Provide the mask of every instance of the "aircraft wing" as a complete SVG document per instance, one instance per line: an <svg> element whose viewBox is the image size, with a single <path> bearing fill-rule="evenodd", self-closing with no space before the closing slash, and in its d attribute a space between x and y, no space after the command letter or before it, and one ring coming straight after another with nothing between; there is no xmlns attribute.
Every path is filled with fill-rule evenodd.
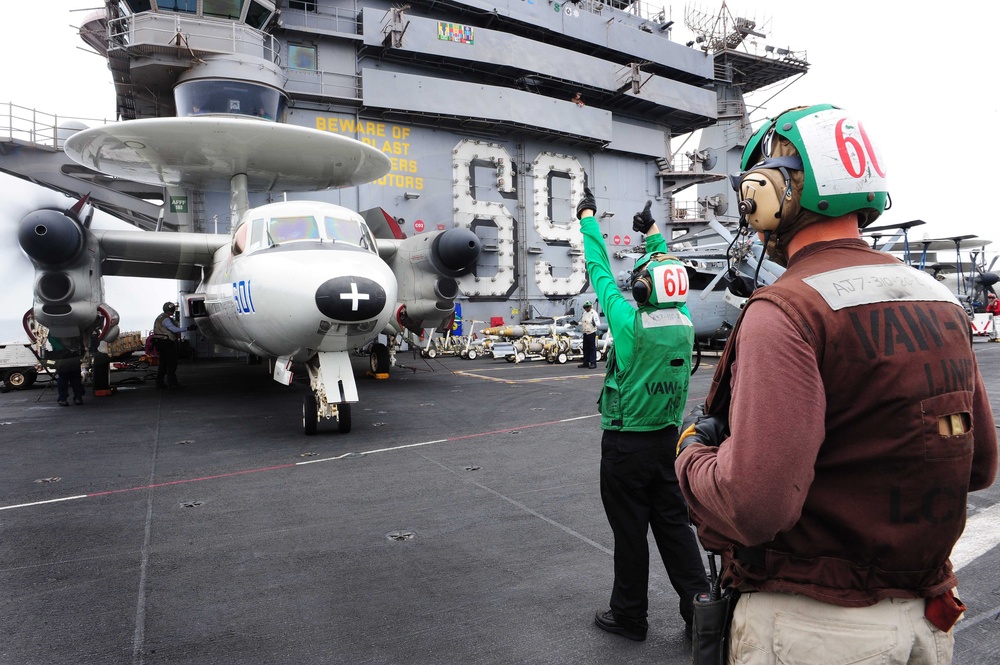
<svg viewBox="0 0 1000 665"><path fill-rule="evenodd" d="M230 241L229 235L220 234L114 231L98 231L94 232L102 257L102 271L104 275L119 276L196 280L201 278L202 268L211 265L215 252Z"/></svg>
<svg viewBox="0 0 1000 665"><path fill-rule="evenodd" d="M911 246L915 247L917 251L954 251L957 249L955 239L951 238L943 238L941 239L926 239L915 241L911 241ZM993 242L985 239L977 239L976 241L965 245L960 245L962 249L976 248L980 248ZM978 237L974 235L957 238L960 243Z"/></svg>
<svg viewBox="0 0 1000 665"><path fill-rule="evenodd" d="M906 230L926 223L922 220L917 219L901 223L874 227L867 227L864 229L865 233L878 232L888 230Z"/></svg>
<svg viewBox="0 0 1000 665"><path fill-rule="evenodd" d="M18 244L32 262L36 273L34 304L30 314L57 337L87 335L100 325L103 338L112 341L117 334L117 314L104 300L103 275L112 275L201 280L203 268L211 265L215 251L229 242L228 236L190 233L157 233L137 231L92 230L89 226L88 206L85 198L70 209L40 208L25 215L18 225Z"/></svg>

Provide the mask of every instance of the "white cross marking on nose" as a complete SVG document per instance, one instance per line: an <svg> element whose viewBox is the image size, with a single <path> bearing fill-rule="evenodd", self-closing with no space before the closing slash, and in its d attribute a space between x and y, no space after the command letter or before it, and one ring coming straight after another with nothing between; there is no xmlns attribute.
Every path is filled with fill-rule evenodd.
<svg viewBox="0 0 1000 665"><path fill-rule="evenodd" d="M366 293L358 293L357 284L352 281L351 286L351 293L341 293L339 297L343 300L352 300L352 311L358 311L359 303L360 300L368 300L371 296Z"/></svg>

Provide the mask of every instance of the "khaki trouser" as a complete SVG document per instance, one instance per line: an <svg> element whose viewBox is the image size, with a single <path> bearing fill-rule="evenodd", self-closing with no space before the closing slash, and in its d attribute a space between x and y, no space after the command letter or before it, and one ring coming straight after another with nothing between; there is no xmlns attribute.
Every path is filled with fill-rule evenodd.
<svg viewBox="0 0 1000 665"><path fill-rule="evenodd" d="M924 617L925 599L886 599L870 607L850 608L832 605L799 595L762 592L744 593L739 599L733 617L728 665L819 665L823 664L878 665L951 665L954 644L953 632L944 633L932 626Z"/></svg>

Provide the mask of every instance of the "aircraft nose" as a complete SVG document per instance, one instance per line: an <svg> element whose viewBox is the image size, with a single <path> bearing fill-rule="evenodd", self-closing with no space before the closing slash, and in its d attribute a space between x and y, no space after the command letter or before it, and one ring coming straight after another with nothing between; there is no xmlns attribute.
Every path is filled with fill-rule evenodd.
<svg viewBox="0 0 1000 665"><path fill-rule="evenodd" d="M316 304L321 313L334 320L348 322L359 322L377 318L384 308L387 300L385 288L376 281L362 276L341 276L327 280L317 288L315 299Z"/></svg>

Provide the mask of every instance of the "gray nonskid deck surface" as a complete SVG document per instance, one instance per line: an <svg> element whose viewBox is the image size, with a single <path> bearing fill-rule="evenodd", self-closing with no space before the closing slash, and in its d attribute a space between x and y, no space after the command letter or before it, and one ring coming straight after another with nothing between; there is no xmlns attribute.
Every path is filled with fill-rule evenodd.
<svg viewBox="0 0 1000 665"><path fill-rule="evenodd" d="M362 377L367 360L356 359L361 402L353 407L353 432L343 436L327 423L314 438L301 434L302 382L284 388L270 380L263 368L232 361L181 363L182 391L155 391L151 382L122 385L113 397L87 397L84 407L57 407L53 390L44 385L0 395L0 585L0 665L68 663L302 663L689 663L675 596L655 553L650 586L650 632L645 643L633 643L595 628L593 612L606 608L612 579L612 538L598 494L599 428L595 404L601 372L541 363L510 364L492 359L424 361L401 354L400 360L418 371L394 369L386 382ZM960 570L961 589L969 610L957 633L956 663L993 663L1000 641L996 631L998 550L994 549ZM977 341L975 349L1000 414L1000 345ZM709 357L692 381L691 402L703 399L715 360ZM969 499L972 515L1000 502L1000 490L992 488Z"/></svg>

